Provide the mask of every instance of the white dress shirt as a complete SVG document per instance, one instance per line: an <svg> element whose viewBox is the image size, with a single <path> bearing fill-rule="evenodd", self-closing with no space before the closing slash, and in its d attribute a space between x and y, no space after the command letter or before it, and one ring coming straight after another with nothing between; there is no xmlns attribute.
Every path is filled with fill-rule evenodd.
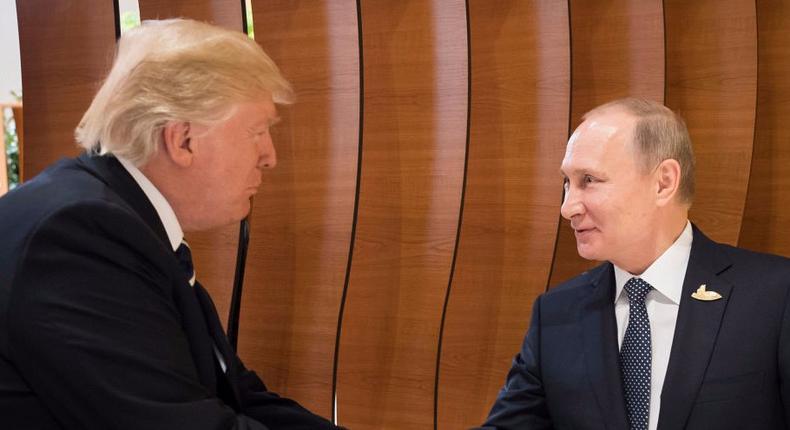
<svg viewBox="0 0 790 430"><path fill-rule="evenodd" d="M180 245L184 237L184 234L176 215L170 204L152 182L136 167L129 160L116 156L116 158L120 163L129 173L140 187L156 211L166 231L170 245L174 252ZM216 356L223 371L226 371L226 365L223 357L215 343L214 350Z"/></svg>
<svg viewBox="0 0 790 430"><path fill-rule="evenodd" d="M687 221L685 228L675 242L638 277L654 287L647 295L645 301L650 324L652 352L649 424L649 430L656 430L658 422L662 389L666 373L673 340L683 284L689 259L693 236L691 224ZM624 288L627 281L636 276L614 265L616 286L615 297L615 310L618 334L618 346L621 348L629 317L629 300Z"/></svg>

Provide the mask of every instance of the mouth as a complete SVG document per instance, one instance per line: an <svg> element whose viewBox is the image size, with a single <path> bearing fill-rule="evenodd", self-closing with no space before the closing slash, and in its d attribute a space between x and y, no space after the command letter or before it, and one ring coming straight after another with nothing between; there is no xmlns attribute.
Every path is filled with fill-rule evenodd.
<svg viewBox="0 0 790 430"><path fill-rule="evenodd" d="M252 195L254 195L258 193L260 185L260 182L259 184L252 186L251 186L246 190Z"/></svg>
<svg viewBox="0 0 790 430"><path fill-rule="evenodd" d="M590 228L574 228L574 232L576 237L583 237L588 235L596 230L596 228L592 227L588 227Z"/></svg>

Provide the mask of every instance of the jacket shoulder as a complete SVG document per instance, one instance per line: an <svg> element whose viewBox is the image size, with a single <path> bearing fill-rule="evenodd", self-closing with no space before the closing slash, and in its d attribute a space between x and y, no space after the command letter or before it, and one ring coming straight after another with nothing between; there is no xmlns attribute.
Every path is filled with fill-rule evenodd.
<svg viewBox="0 0 790 430"><path fill-rule="evenodd" d="M565 295L581 289L589 288L592 284L596 282L604 275L607 270L611 270L612 266L611 263L605 262L557 285L546 292L543 296L560 295Z"/></svg>

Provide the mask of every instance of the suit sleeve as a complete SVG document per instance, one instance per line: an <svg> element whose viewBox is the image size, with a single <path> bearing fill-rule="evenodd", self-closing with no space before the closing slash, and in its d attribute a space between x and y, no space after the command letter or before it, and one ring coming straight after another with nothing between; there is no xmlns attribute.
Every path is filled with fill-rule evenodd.
<svg viewBox="0 0 790 430"><path fill-rule="evenodd" d="M64 428L93 430L121 429L266 430L266 426L251 417L239 414L212 395L199 381L181 319L172 297L173 279L161 262L166 255L151 231L126 209L103 202L94 202L63 209L42 222L23 250L12 287L7 320L12 361L31 388Z"/></svg>
<svg viewBox="0 0 790 430"><path fill-rule="evenodd" d="M258 376L250 370L242 369L239 381L244 413L263 423L272 430L282 429L295 430L339 430L343 428L336 426L326 419L312 413L294 401L280 396L268 390Z"/></svg>
<svg viewBox="0 0 790 430"><path fill-rule="evenodd" d="M790 425L790 285L785 296L785 303L780 330L778 357L778 371L780 380L779 383L781 399L784 413L785 424ZM786 278L785 282L790 282Z"/></svg>
<svg viewBox="0 0 790 430"><path fill-rule="evenodd" d="M293 400L282 397L269 390L255 372L246 369L239 357L234 353L223 330L213 301L208 293L198 283L195 287L200 300L204 305L204 312L208 314L210 329L216 333L215 338L225 344L220 346L225 356L232 357L233 365L228 367L227 371L236 382L240 403L240 408L243 413L264 424L272 430L338 430L342 428L335 426L329 421L309 411Z"/></svg>
<svg viewBox="0 0 790 430"><path fill-rule="evenodd" d="M523 342L521 350L515 357L504 386L501 390L482 429L508 430L512 429L529 430L545 430L552 429L552 423L547 408L540 367L541 323L541 296L534 303L530 326Z"/></svg>

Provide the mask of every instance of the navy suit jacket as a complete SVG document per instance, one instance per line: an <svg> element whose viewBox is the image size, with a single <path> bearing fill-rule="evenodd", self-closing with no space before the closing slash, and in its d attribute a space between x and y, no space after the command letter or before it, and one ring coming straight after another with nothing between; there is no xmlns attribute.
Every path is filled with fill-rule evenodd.
<svg viewBox="0 0 790 430"><path fill-rule="evenodd" d="M85 156L62 161L0 200L0 429L241 429L336 429L333 425L291 401L268 391L259 378L245 368L228 343L209 295L199 284L191 288L170 247L164 227L142 190L114 157ZM218 346L228 366L226 374L219 368L212 346Z"/></svg>
<svg viewBox="0 0 790 430"><path fill-rule="evenodd" d="M662 392L658 426L659 430L700 429L785 429L790 420L790 315L787 308L790 289L790 260L776 256L756 253L713 242L696 228L684 284L667 372ZM530 328L484 427L491 429L574 429L627 430L628 426L619 364L614 300L615 282L613 265L606 263L556 287L538 298L534 306ZM724 296L719 301L694 300L690 295L702 284Z"/></svg>

